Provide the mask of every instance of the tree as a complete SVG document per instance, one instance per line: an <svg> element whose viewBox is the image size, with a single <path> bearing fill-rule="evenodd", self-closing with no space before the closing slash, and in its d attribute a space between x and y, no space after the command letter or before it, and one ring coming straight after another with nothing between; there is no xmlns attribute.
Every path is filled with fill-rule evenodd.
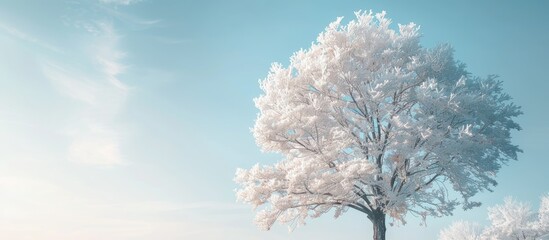
<svg viewBox="0 0 549 240"><path fill-rule="evenodd" d="M467 222L460 221L441 231L439 238L441 240L452 240L456 239L465 240L522 240L549 239L549 194L542 198L539 211L537 214L532 211L529 205L510 198L505 199L504 204L495 206L488 209L491 225L485 228L481 231L474 227L478 225Z"/></svg>
<svg viewBox="0 0 549 240"><path fill-rule="evenodd" d="M439 240L480 240L480 234L479 225L464 221L459 221L454 223L449 227L440 231Z"/></svg>
<svg viewBox="0 0 549 240"><path fill-rule="evenodd" d="M248 170L238 169L234 180L242 186L236 193L239 200L261 208L256 217L256 222L262 229L268 229L276 222L302 225L308 217L315 218L333 210L336 217L350 208L364 213L373 224L374 240L385 239L386 215L403 224L407 213L424 217L449 215L456 206L461 204L466 209L480 204L469 200L478 192L496 186L495 175L503 164L516 157L520 149L510 142L510 131L521 127L512 119L522 113L502 90L501 84L494 75L483 78L471 76L465 69L465 65L454 60L452 49L448 44L425 50L419 43L419 27L412 23L398 26L398 32L390 28L391 20L385 17L385 13L357 12L356 19L342 27L340 17L325 29L309 49L295 52L287 68L277 63L273 64L267 77L259 83L264 94L254 100L260 112L253 128L254 138L263 151L279 153L284 159L272 165L255 166ZM462 201L449 197L445 184L450 184L461 197Z"/></svg>

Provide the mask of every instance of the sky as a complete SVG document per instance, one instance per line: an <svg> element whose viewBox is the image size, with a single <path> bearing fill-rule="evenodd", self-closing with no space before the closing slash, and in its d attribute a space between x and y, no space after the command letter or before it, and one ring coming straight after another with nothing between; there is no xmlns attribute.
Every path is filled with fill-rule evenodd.
<svg viewBox="0 0 549 240"><path fill-rule="evenodd" d="M234 176L236 168L248 168L257 163L268 164L280 160L280 155L261 153L250 131L258 112L252 99L260 95L258 80L265 78L273 61L287 65L292 53L302 48L308 48L326 26L340 16L349 21L357 10L385 11L394 24L413 22L421 26L422 46L430 47L449 42L455 49L456 58L467 64L469 72L477 76L499 74L505 89L525 112L517 120L524 130L513 133L513 142L524 150L518 160L503 167L497 178L499 183L494 192L482 192L473 199L483 202L482 206L468 211L456 210L452 217L428 218L426 226L413 216L408 216L406 225L388 227L387 239L436 239L440 230L458 219L487 223L487 207L502 203L506 195L530 203L535 210L541 196L549 191L547 172L549 165L546 149L549 145L548 105L549 31L546 1L441 1L305 0L301 1L125 0L58 0L52 1L0 0L0 239L91 239L299 239L370 238L371 226L365 215L350 210L336 220L328 214L290 232L285 225L276 225L271 231L260 231L253 223L254 213L250 206L236 202Z"/></svg>

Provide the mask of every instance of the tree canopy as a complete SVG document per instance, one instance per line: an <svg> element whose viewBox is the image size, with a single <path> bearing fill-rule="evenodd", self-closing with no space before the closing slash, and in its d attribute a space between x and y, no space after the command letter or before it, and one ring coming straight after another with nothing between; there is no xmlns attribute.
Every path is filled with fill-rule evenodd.
<svg viewBox="0 0 549 240"><path fill-rule="evenodd" d="M385 17L385 13L357 12L355 19L342 26L342 17L331 23L309 48L294 53L287 68L274 62L266 79L259 82L264 93L254 100L259 113L252 132L262 151L280 153L284 159L272 165L256 165L247 170L238 168L235 179L241 186L237 193L239 200L260 208L255 222L262 228L269 229L275 222L301 224L308 218L316 218L333 209L336 217L350 208L365 213L374 224L374 234L385 236L385 215L404 224L407 212L424 217L449 215L456 206L461 205L466 209L480 204L470 200L477 192L490 189L497 184L494 178L503 163L516 158L520 149L511 143L511 130L520 128L513 118L521 114L520 108L512 103L510 96L503 92L501 82L494 76L476 77L467 72L464 64L454 60L453 49L447 44L428 49L420 45L419 27L413 23L398 26L398 30L391 28L391 20ZM462 197L456 200L448 194L447 185Z"/></svg>

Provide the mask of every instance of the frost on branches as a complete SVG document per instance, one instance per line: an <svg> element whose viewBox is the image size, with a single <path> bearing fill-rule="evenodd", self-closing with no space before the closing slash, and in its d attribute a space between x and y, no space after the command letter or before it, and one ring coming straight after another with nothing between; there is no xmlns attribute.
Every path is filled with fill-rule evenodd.
<svg viewBox="0 0 549 240"><path fill-rule="evenodd" d="M491 224L482 231L477 230L471 231L476 225L466 222L456 222L451 226L441 231L439 238L441 240L520 240L549 239L549 195L545 195L542 199L538 213L532 212L530 206L524 203L518 202L510 198L506 199L504 204L489 208L489 217Z"/></svg>
<svg viewBox="0 0 549 240"><path fill-rule="evenodd" d="M449 227L441 231L439 236L439 240L480 240L480 233L481 233L479 225L468 222L463 221L459 221L454 223Z"/></svg>
<svg viewBox="0 0 549 240"><path fill-rule="evenodd" d="M521 127L512 119L521 113L519 107L510 102L510 97L502 91L501 82L490 76L483 78L471 76L462 64L454 60L452 47L444 45L431 49L422 48L419 43L419 27L412 23L398 26L398 32L390 28L391 20L385 17L385 13L358 12L355 19L345 26L341 26L341 18L330 24L309 49L297 51L292 57L288 67L274 63L266 79L259 82L264 94L254 100L260 112L253 129L254 136L262 151L280 153L284 159L273 165L256 165L248 170L238 169L235 180L242 186L237 193L238 199L260 209L255 220L262 229L269 229L275 222L301 224L308 218L316 218L333 209L336 217L350 208L365 213L374 224L376 239L384 239L386 214L401 223L408 212L424 217L449 215L458 204L467 209L480 204L469 200L479 191L488 190L497 184L494 178L501 166L510 159L516 159L520 148L510 143L510 131ZM461 200L449 199L445 184L450 186L462 196Z"/></svg>

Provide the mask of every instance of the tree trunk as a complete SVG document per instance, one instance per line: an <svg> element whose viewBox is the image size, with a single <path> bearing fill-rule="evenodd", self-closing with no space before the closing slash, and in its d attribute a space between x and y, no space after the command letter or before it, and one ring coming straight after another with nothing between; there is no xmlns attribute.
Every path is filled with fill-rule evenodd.
<svg viewBox="0 0 549 240"><path fill-rule="evenodd" d="M376 240L385 240L386 227L385 222L385 214L381 212L379 212L374 214L370 220L372 221L373 227L373 239Z"/></svg>

